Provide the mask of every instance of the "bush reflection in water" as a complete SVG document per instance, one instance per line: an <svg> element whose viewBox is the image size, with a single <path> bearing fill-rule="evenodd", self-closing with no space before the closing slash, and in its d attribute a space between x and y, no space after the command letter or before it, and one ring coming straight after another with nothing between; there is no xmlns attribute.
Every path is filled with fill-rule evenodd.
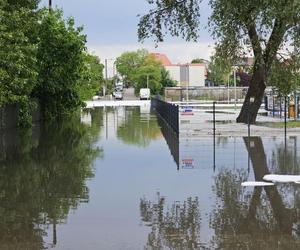
<svg viewBox="0 0 300 250"><path fill-rule="evenodd" d="M148 241L144 249L165 249L166 246L169 249L198 249L200 234L200 215L198 198L192 198L190 197L182 203L178 202L174 202L171 207L167 207L166 200L157 193L157 200L153 202L143 197L140 201L140 212L142 220L148 227L151 227L151 231L148 236Z"/></svg>
<svg viewBox="0 0 300 250"><path fill-rule="evenodd" d="M100 125L89 128L80 123L78 116L65 120L41 125L29 131L21 131L17 133L10 131L2 131L0 145L0 245L5 249L42 249L46 246L42 239L51 224L53 228L53 240L51 244L55 245L57 240L56 225L65 222L70 209L76 209L81 202L87 202L89 198L89 192L85 183L87 179L93 177L93 171L92 164L95 158L102 155L102 149L92 147L99 133Z"/></svg>

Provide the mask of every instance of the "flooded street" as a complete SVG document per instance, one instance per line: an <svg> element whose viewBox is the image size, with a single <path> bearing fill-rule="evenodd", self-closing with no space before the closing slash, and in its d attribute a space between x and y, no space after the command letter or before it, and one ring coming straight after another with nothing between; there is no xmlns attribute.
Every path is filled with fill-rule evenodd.
<svg viewBox="0 0 300 250"><path fill-rule="evenodd" d="M278 184L268 187L241 187L243 181L259 181L267 173L285 174L300 174L300 137L289 137L285 140L281 135L267 134L263 137L216 136L215 141L212 136L176 136L159 117L147 107L110 107L87 110L78 118L37 127L20 135L7 130L2 136L0 146L0 249L123 249L281 249L300 249L300 184Z"/></svg>

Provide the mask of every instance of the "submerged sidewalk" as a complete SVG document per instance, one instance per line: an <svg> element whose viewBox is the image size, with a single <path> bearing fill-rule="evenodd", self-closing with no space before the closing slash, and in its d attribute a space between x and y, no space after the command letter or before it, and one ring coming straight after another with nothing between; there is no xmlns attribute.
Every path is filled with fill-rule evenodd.
<svg viewBox="0 0 300 250"><path fill-rule="evenodd" d="M193 115L188 116L180 114L179 122L180 132L181 135L190 136L196 136L213 135L213 115L211 110L194 110ZM239 110L218 110L215 115L216 123L216 135L227 136L248 136L248 125L243 123L236 123L236 119L239 113ZM284 120L279 118L262 115L257 115L257 124L254 125L250 124L250 136L284 136L284 127L280 128L275 128L264 126L264 123L270 123L283 122ZM300 127L296 128L287 128L287 136L293 136L300 135Z"/></svg>

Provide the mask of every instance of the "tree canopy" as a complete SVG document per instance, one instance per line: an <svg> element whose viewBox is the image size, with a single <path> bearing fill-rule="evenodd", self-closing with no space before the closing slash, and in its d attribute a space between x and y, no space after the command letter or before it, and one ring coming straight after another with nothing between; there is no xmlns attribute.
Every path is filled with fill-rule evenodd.
<svg viewBox="0 0 300 250"><path fill-rule="evenodd" d="M153 55L149 54L147 50L141 49L143 50L139 50L130 52L126 52L121 55L117 58L116 63L117 70L123 79L123 81L131 86L135 87L136 94L139 93L140 88L147 88L147 78L148 80L148 86L153 94L157 93L161 90L162 86L161 81L161 69L162 65Z"/></svg>
<svg viewBox="0 0 300 250"><path fill-rule="evenodd" d="M84 65L83 56L85 49L86 36L82 34L82 28L74 28L74 18L68 19L66 23L62 17L62 12L58 10L52 10L49 14L47 10L42 16L39 31L39 41L37 54L38 68L38 76L37 81L38 83L34 92L35 96L39 98L45 115L48 117L59 114L63 114L79 107L82 103L79 96L79 82Z"/></svg>
<svg viewBox="0 0 300 250"><path fill-rule="evenodd" d="M35 69L36 67L36 43L37 43L35 35L37 30L37 21L38 15L36 11L38 1L14 1L2 0L0 3L0 28L1 32L0 39L0 107L9 104L19 105L21 122L27 123L32 101L31 103L30 95L36 83L36 77L37 73Z"/></svg>
<svg viewBox="0 0 300 250"><path fill-rule="evenodd" d="M196 58L192 60L191 63L192 64L198 64L206 62L205 61L205 60L200 58Z"/></svg>
<svg viewBox="0 0 300 250"><path fill-rule="evenodd" d="M65 20L61 10L53 9L51 10L38 8L39 0L14 1L16 0L4 0L0 2L0 28L1 32L0 39L0 110L7 106L13 106L19 113L18 117L19 125L23 126L27 126L31 124L31 112L36 107L36 103L40 103L42 107L42 114L45 117L57 117L58 115L71 113L83 104L82 101L94 95L99 90L103 77L102 75L103 67L100 63L100 59L87 53L86 48L86 37L83 33L83 29L75 27L73 17Z"/></svg>
<svg viewBox="0 0 300 250"><path fill-rule="evenodd" d="M132 87L135 83L134 80L136 72L138 69L142 64L148 54L147 50L142 49L135 51L125 52L116 59L116 67L118 72L121 76L123 80L123 82L128 84Z"/></svg>
<svg viewBox="0 0 300 250"><path fill-rule="evenodd" d="M232 59L242 57L246 54L253 53L255 60L252 80L237 122L247 122L248 114L249 109L250 111L250 121L254 123L257 115L266 86L266 79L269 74L273 63L279 53L290 45L295 47L294 52L288 52L299 56L300 41L300 1L296 0L257 0L251 1L243 0L239 1L231 0L210 0L209 3L212 10L212 13L209 19L209 27L212 34L216 41L219 52L223 57ZM201 0L176 0L172 1L164 0L157 0L153 1L148 1L152 8L149 13L141 17L138 27L138 36L140 41L153 36L156 42L162 42L167 30L171 35L180 36L188 40L197 40L199 37L199 26L200 6ZM254 104L248 105L250 97L254 97Z"/></svg>
<svg viewBox="0 0 300 250"><path fill-rule="evenodd" d="M89 54L85 52L83 52L83 70L82 75L80 81L79 95L81 100L86 100L90 99L98 92L99 92L102 87L103 83L103 73L104 65L100 63L100 59L97 56Z"/></svg>
<svg viewBox="0 0 300 250"><path fill-rule="evenodd" d="M227 84L232 71L230 65L226 59L219 57L215 55L211 57L211 60L208 67L209 72L208 79L216 84L220 84L220 83L224 84L226 83Z"/></svg>

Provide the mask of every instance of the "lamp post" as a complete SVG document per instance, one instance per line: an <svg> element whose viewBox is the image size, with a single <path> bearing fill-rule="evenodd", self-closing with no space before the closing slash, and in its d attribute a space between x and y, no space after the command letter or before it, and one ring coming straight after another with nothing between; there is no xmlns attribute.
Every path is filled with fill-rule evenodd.
<svg viewBox="0 0 300 250"><path fill-rule="evenodd" d="M147 74L147 90L149 87L149 74Z"/></svg>
<svg viewBox="0 0 300 250"><path fill-rule="evenodd" d="M49 11L53 10L52 9L52 0L49 0Z"/></svg>
<svg viewBox="0 0 300 250"><path fill-rule="evenodd" d="M237 102L237 98L236 85L236 66L234 66L234 108L236 111L236 107L237 103L235 102Z"/></svg>
<svg viewBox="0 0 300 250"><path fill-rule="evenodd" d="M109 59L105 59L105 85L103 87L103 94L104 98L106 94L106 89L108 85L108 79L107 64L107 60Z"/></svg>

